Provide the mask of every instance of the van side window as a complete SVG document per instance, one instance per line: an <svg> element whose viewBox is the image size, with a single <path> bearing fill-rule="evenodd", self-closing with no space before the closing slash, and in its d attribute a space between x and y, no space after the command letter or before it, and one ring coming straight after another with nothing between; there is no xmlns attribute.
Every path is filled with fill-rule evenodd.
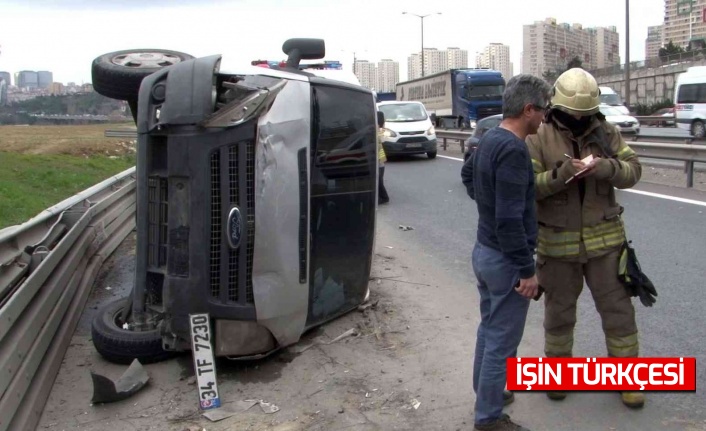
<svg viewBox="0 0 706 431"><path fill-rule="evenodd" d="M706 84L685 84L680 86L678 95L677 99L677 103L706 103Z"/></svg>

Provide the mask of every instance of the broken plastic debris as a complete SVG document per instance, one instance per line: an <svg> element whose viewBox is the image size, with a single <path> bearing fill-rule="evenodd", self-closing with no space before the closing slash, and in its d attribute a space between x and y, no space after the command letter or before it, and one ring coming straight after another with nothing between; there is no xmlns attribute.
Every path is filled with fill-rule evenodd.
<svg viewBox="0 0 706 431"><path fill-rule="evenodd" d="M416 410L420 407L421 403L416 399L412 399L411 403L413 408Z"/></svg>
<svg viewBox="0 0 706 431"><path fill-rule="evenodd" d="M127 322L125 323L123 323L122 328L123 329L125 330L129 330L129 326Z"/></svg>
<svg viewBox="0 0 706 431"><path fill-rule="evenodd" d="M414 230L414 228L410 226L400 225L397 227L401 230L406 231Z"/></svg>
<svg viewBox="0 0 706 431"><path fill-rule="evenodd" d="M221 420L226 419L238 413L238 412L229 411L223 408L216 408L202 413L202 415L212 422L216 422Z"/></svg>
<svg viewBox="0 0 706 431"><path fill-rule="evenodd" d="M391 249L395 248L391 246L386 246L386 248Z"/></svg>
<svg viewBox="0 0 706 431"><path fill-rule="evenodd" d="M272 414L277 412L280 410L279 407L274 404L265 402L261 400L260 399L259 404L263 412L267 414Z"/></svg>
<svg viewBox="0 0 706 431"><path fill-rule="evenodd" d="M335 338L327 344L332 344L342 339L350 336L357 335L357 330L354 328L352 328Z"/></svg>
<svg viewBox="0 0 706 431"><path fill-rule="evenodd" d="M91 372L91 376L93 381L93 392L92 403L107 403L125 399L133 395L145 386L149 379L148 375L138 360L135 358L129 367L116 382L104 376Z"/></svg>

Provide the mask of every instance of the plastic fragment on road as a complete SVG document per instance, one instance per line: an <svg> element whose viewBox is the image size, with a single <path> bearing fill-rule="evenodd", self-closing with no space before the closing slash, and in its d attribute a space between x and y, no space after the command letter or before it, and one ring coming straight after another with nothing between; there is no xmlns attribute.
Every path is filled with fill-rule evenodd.
<svg viewBox="0 0 706 431"><path fill-rule="evenodd" d="M149 376L138 360L135 358L129 367L116 382L102 375L91 372L93 384L93 392L92 403L106 403L118 401L128 398L143 388L149 380Z"/></svg>

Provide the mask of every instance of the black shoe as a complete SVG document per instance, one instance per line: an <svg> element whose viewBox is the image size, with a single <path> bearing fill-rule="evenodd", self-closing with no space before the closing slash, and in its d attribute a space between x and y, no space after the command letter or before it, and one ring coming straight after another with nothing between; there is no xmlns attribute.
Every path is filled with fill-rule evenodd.
<svg viewBox="0 0 706 431"><path fill-rule="evenodd" d="M502 414L496 421L486 424L477 424L474 426L474 430L479 431L528 431L530 430L517 424L511 421L510 417L506 414Z"/></svg>
<svg viewBox="0 0 706 431"><path fill-rule="evenodd" d="M510 391L506 390L504 390L503 393L503 405L506 406L510 404L514 401L514 393Z"/></svg>

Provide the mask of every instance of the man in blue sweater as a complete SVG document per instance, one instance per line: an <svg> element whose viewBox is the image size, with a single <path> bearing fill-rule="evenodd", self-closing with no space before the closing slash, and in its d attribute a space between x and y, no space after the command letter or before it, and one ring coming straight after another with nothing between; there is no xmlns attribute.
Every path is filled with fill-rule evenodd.
<svg viewBox="0 0 706 431"><path fill-rule="evenodd" d="M472 263L479 290L481 322L478 328L473 373L473 387L476 394L475 413L475 431L528 431L516 424L502 410L505 400L512 400L503 394L506 380L506 359L515 356L523 334L530 299L537 295L538 284L535 272L534 253L537 235L537 226L533 167L525 141L527 135L536 133L548 108L550 97L550 87L545 81L530 75L518 75L509 80L503 95L503 121L484 135L474 153L463 166L461 176L470 197L476 201L479 215L477 239L472 256Z"/></svg>

